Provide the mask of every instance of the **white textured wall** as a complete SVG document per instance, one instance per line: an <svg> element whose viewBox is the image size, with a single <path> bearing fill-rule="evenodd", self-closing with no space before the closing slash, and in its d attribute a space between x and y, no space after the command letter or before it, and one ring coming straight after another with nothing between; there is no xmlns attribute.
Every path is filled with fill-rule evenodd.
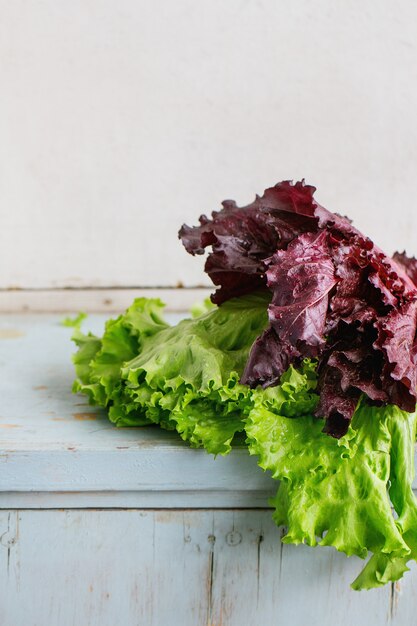
<svg viewBox="0 0 417 626"><path fill-rule="evenodd" d="M247 204L257 192L280 179L304 177L318 187L317 199L330 208L348 214L389 252L398 247L417 252L417 3L413 0L314 0L71 0L0 0L0 287L173 285L179 281L192 285L204 282L199 261L187 256L175 236L182 221L195 222L200 212L214 209L225 196Z"/></svg>

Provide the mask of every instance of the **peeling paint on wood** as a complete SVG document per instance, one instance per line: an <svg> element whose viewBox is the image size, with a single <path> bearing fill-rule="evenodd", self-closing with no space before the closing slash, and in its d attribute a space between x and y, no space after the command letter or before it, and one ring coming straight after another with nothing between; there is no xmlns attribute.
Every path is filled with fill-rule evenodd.
<svg viewBox="0 0 417 626"><path fill-rule="evenodd" d="M0 340L3 339L14 339L19 338L24 336L24 333L16 329L9 328L11 329L5 328L7 329L0 329Z"/></svg>
<svg viewBox="0 0 417 626"><path fill-rule="evenodd" d="M89 412L85 412L83 413L79 412L77 413L73 413L73 414L74 419L81 420L96 420L98 416L97 415L96 413Z"/></svg>
<svg viewBox="0 0 417 626"><path fill-rule="evenodd" d="M362 564L358 559L349 559L331 549L316 550L305 546L281 546L269 510L224 511L57 510L0 511L0 588L3 594L0 612L4 624L46 624L103 626L149 624L160 626L173 623L188 626L294 625L329 626L379 626L383 624L398 626L412 625L416 610L413 577L407 574L400 590L398 585L368 592L354 593L348 586ZM240 535L239 543L227 541L231 533Z"/></svg>

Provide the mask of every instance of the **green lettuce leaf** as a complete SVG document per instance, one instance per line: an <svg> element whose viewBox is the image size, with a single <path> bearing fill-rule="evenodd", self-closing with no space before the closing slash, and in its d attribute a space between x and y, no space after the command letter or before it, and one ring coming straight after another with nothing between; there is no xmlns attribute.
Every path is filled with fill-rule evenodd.
<svg viewBox="0 0 417 626"><path fill-rule="evenodd" d="M347 434L337 441L322 432L323 421L308 415L290 419L268 407L259 394L246 420L246 431L248 435L249 453L259 455L259 465L281 481L277 495L272 501L275 523L287 527L284 543L334 546L337 550L364 558L372 551L373 557L352 585L354 589L372 588L399 578L407 568L407 561L417 556L417 510L412 488L414 472L413 443L415 439L416 415L407 413L394 406L372 407L363 402L359 404ZM390 496L398 518L393 517Z"/></svg>
<svg viewBox="0 0 417 626"><path fill-rule="evenodd" d="M249 409L251 390L239 383L250 347L267 325L267 308L270 296L260 293L232 300L194 319L187 319L170 328L160 317L162 305L158 300L137 299L126 314L108 322L102 339L76 331L74 339L80 349L74 358L78 379L74 385L74 390L86 393L92 403L108 408L110 419L118 426L129 426L155 423L169 429L174 429L194 447L204 446L209 453L222 454L229 452L235 434L244 430L243 416Z"/></svg>
<svg viewBox="0 0 417 626"><path fill-rule="evenodd" d="M70 327L78 329L80 328L83 322L87 317L87 314L84 312L79 312L76 316L72 317L69 316L62 319L61 324L63 326Z"/></svg>
<svg viewBox="0 0 417 626"><path fill-rule="evenodd" d="M103 337L99 338L90 333L84 334L77 327L72 338L79 350L73 357L77 378L73 386L73 391L85 393L88 397L91 404L109 408L109 418L116 422L120 418L125 420L125 425L147 425L149 421L145 414L136 407L126 395L121 379L121 369L125 362L136 356L148 339L168 327L162 317L163 303L157 299L137 298L124 314L115 319L107 321Z"/></svg>
<svg viewBox="0 0 417 626"><path fill-rule="evenodd" d="M209 297L202 300L204 301L197 302L191 307L190 312L192 318L196 318L200 317L210 311L214 309L216 305L212 303L211 299Z"/></svg>

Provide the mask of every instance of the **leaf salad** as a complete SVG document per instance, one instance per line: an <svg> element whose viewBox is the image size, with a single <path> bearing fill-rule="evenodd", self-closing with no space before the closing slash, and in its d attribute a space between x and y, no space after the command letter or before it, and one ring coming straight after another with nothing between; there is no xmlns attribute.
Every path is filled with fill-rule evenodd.
<svg viewBox="0 0 417 626"><path fill-rule="evenodd" d="M172 327L164 320L162 301L140 297L117 319L108 320L102 337L82 333L78 324L73 337L78 349L74 357L76 376L73 391L85 393L92 404L107 408L109 418L117 427L155 424L176 432L193 447L204 447L209 453L227 455L236 441L245 442L249 454L257 456L260 468L270 471L277 482L277 494L272 500L274 522L285 527L284 543L334 546L339 552L370 559L351 586L355 589L369 589L397 580L408 570L407 562L417 559L417 503L413 493L417 379L417 260L398 252L391 258L354 227L349 220L322 207L314 199L315 188L302 182L284 181L268 189L251 204L241 208L228 199L210 218L202 215L197 226L183 226L178 235L191 255L208 253L204 269L216 287L210 302L196 308L191 317Z"/></svg>

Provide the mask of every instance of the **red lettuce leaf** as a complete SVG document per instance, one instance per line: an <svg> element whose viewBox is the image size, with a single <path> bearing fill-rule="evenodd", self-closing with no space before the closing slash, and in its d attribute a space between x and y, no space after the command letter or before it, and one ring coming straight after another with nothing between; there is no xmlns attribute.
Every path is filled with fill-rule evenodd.
<svg viewBox="0 0 417 626"><path fill-rule="evenodd" d="M317 357L325 344L324 332L328 305L328 294L335 285L336 279L332 259L329 253L328 232L323 232L303 234L292 241L285 250L280 250L267 260L267 284L273 294L271 303L268 310L271 327L259 339L254 347L255 353L250 355L248 363L242 378L243 383L251 385L261 384L265 386L277 383L289 364L303 357ZM263 352L268 354L268 372L263 368L261 378L257 369L251 365L266 358L258 358Z"/></svg>
<svg viewBox="0 0 417 626"><path fill-rule="evenodd" d="M213 212L211 221L204 215L200 217L200 225L195 227L183 226L178 233L187 251L194 255L203 254L206 247L213 247L206 260L205 270L215 285L220 287L212 297L212 301L219 304L233 297L240 296L266 285L266 268L265 259L271 256L279 249L285 248L294 238L302 233L317 229L318 220L314 218L314 209L313 194L316 189L301 182L291 185L289 181L285 181L279 185L266 190L262 197L257 196L253 203L244 207L238 207L234 201L229 200L222 202L223 208L220 212Z"/></svg>
<svg viewBox="0 0 417 626"><path fill-rule="evenodd" d="M284 181L267 190L250 205L240 208L232 201L224 201L222 211L212 213L212 219L202 216L198 227L183 226L179 235L190 254L203 254L206 247L212 247L206 262L206 271L218 289L211 299L218 304L262 287L271 290L272 298L268 311L270 326L254 343L241 381L252 386L276 385L290 364L296 364L306 357L317 359L319 376L318 391L320 398L316 414L327 418L325 431L338 438L346 432L360 395L365 393L373 404L392 403L407 411L413 411L416 404L417 377L416 373L417 261L397 252L392 260L354 227L348 219L329 211L315 202L313 196L315 188L299 182Z"/></svg>
<svg viewBox="0 0 417 626"><path fill-rule="evenodd" d="M415 410L417 382L416 335L417 311L417 300L414 299L404 303L398 308L390 310L386 317L377 321L378 336L374 344L375 348L381 350L384 355L384 366L382 374L383 384L391 401L399 406L404 410L411 412Z"/></svg>
<svg viewBox="0 0 417 626"><path fill-rule="evenodd" d="M403 253L395 252L393 256L394 261L399 265L415 285L417 285L417 259L414 257L408 257L404 251Z"/></svg>

